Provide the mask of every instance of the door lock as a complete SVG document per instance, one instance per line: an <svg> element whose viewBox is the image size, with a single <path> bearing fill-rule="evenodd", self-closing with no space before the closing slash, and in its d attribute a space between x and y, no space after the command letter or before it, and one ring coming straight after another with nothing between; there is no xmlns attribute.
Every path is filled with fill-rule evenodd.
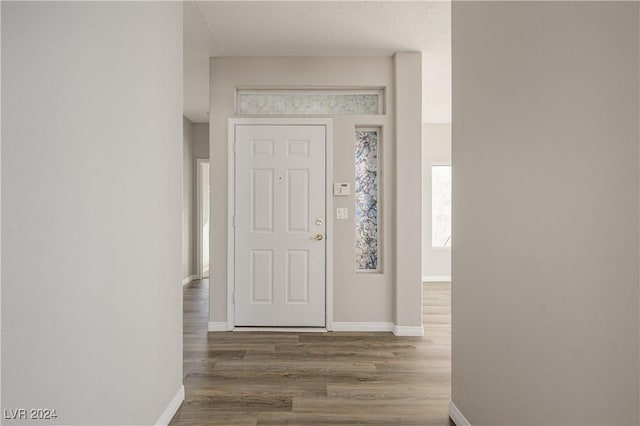
<svg viewBox="0 0 640 426"><path fill-rule="evenodd" d="M319 234L321 233L317 234L313 237L313 238L318 241L320 241L324 239L323 234Z"/></svg>
<svg viewBox="0 0 640 426"><path fill-rule="evenodd" d="M323 220L321 218L317 218L319 219L316 219L315 223L317 224L315 225L321 225L323 224Z"/></svg>

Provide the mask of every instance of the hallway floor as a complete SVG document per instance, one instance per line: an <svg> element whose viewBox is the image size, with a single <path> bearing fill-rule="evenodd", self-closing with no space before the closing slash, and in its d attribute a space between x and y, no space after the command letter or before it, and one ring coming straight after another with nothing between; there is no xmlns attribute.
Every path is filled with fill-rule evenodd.
<svg viewBox="0 0 640 426"><path fill-rule="evenodd" d="M286 333L250 332L207 333L208 309L208 280L199 280L184 286L184 380L186 399L172 421L172 425L388 425L451 425L448 416L448 403L450 396L451 337L450 332L450 284L424 284L423 309L424 337L397 337L389 333Z"/></svg>

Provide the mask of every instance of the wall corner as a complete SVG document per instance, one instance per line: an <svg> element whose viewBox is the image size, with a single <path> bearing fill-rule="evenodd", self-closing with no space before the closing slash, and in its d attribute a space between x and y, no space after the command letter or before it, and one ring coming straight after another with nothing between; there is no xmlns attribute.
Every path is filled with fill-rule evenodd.
<svg viewBox="0 0 640 426"><path fill-rule="evenodd" d="M395 325L400 326L422 326L421 242L422 224L422 208L421 204L422 190L422 163L422 52L396 52L394 56L395 113L396 121L395 148L396 174L396 230L395 253L396 258L395 287Z"/></svg>

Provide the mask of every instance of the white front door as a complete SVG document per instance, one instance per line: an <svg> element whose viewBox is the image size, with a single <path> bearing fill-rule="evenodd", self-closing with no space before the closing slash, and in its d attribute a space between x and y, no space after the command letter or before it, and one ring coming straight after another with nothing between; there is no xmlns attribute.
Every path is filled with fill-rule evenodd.
<svg viewBox="0 0 640 426"><path fill-rule="evenodd" d="M235 206L235 326L258 326L325 327L325 167L326 127L319 125L236 125Z"/></svg>

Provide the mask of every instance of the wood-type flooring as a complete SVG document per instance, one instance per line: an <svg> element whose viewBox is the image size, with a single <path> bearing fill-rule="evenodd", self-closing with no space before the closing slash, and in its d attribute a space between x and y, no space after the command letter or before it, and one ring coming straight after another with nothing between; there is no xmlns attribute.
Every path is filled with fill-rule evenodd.
<svg viewBox="0 0 640 426"><path fill-rule="evenodd" d="M451 347L450 284L424 284L423 308L424 337L397 337L390 333L352 333L340 332L318 333L232 332L208 333L208 280L198 280L184 286L184 381L186 398L170 425L399 425L454 425L448 418L448 402L450 398Z"/></svg>

